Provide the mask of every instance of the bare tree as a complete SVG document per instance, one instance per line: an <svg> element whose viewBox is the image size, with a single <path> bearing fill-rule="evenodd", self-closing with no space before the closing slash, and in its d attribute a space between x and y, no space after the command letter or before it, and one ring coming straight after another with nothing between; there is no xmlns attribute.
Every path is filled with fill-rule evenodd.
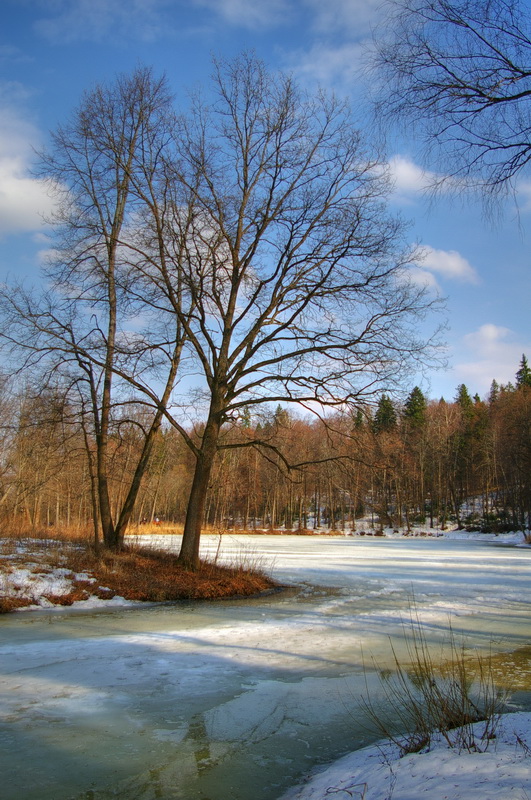
<svg viewBox="0 0 531 800"><path fill-rule="evenodd" d="M163 80L155 80L148 69L140 69L108 86L99 86L85 96L68 123L53 134L51 150L42 156L41 167L58 199L58 210L53 221L54 247L45 276L47 287L38 293L7 285L2 291L3 343L13 350L18 368L23 351L22 368L40 371L44 380L63 387L75 402L96 443L94 477L104 543L111 548L120 548L157 432L176 381L185 336L180 316L173 314L161 323L160 311L134 271L137 264L156 260L160 269L172 269L167 263L175 258L176 244L170 221L174 207L166 174L165 149L171 139L173 122L171 100ZM127 494L117 514L113 516L109 488L109 436L118 416L122 419L128 404L140 399L152 409L143 433L143 445ZM86 438L88 459L91 464L90 443ZM174 287L173 299L176 303L178 288ZM156 378L158 391L151 388Z"/></svg>
<svg viewBox="0 0 531 800"><path fill-rule="evenodd" d="M188 203L191 195L196 213L192 242L193 256L187 260L180 277L192 299L194 311L186 320L178 310L192 351L204 374L206 419L199 439L186 438L197 460L189 501L180 559L184 566L197 568L205 501L214 461L232 421L260 404L283 402L334 408L358 400L395 381L412 361L426 354L426 345L418 335L418 319L431 307L423 292L407 279L412 254L403 247L401 222L387 216L383 202L388 189L377 158L362 141L346 104L326 95L305 96L288 76L269 74L261 62L245 54L232 62L215 64L213 102L208 106L196 99L178 134L175 179ZM171 290L171 275L160 272L154 279ZM251 438L247 444L260 444Z"/></svg>
<svg viewBox="0 0 531 800"><path fill-rule="evenodd" d="M375 41L375 64L380 78L377 105L378 117L386 121L399 119L418 124L431 154L439 154L442 171L463 179L457 184L461 189L465 183L486 188L491 195L507 190L518 174L527 168L531 157L531 30L529 9L519 0L392 0L389 5L389 24Z"/></svg>

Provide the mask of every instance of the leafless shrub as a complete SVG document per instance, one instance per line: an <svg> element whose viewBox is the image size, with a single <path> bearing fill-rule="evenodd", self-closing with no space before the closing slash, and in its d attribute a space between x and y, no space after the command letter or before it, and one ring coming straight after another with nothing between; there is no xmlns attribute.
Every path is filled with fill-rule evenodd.
<svg viewBox="0 0 531 800"><path fill-rule="evenodd" d="M411 633L405 638L409 663L403 664L392 645L394 670L379 673L387 710L394 722L389 724L368 693L363 699L362 706L372 728L378 733L398 746L402 755L430 748L435 735L442 736L450 747L471 752L485 752L495 735L508 695L508 690L501 689L496 685L490 657L478 654L468 655L464 642L460 642L450 625L445 644L450 654L443 660L434 654L427 642L418 615L413 615L411 622Z"/></svg>

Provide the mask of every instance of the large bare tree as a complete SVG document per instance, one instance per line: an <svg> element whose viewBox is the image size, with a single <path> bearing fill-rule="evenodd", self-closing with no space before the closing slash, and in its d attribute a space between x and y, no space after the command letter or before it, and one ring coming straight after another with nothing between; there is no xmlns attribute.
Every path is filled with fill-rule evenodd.
<svg viewBox="0 0 531 800"><path fill-rule="evenodd" d="M174 183L183 191L182 207L195 209L190 258L182 266L181 278L194 310L182 323L190 348L206 380L204 424L199 438L186 437L197 461L189 501L180 558L184 566L197 567L204 506L216 452L224 446L223 433L234 419L264 403L287 402L322 409L356 401L397 379L414 359L426 354L426 345L418 334L418 320L431 305L422 291L407 278L411 252L403 247L402 224L388 215L383 202L388 188L377 156L365 145L346 104L325 93L307 97L287 75L272 75L254 56L244 55L232 62L215 64L213 97L208 106L197 98L178 129ZM157 269L149 276L164 292L171 293L172 275Z"/></svg>
<svg viewBox="0 0 531 800"><path fill-rule="evenodd" d="M407 124L416 123L423 136L431 157L438 156L441 170L463 180L453 184L461 190L466 182L475 187L482 186L490 195L508 190L516 177L528 167L531 157L531 16L527 4L517 0L390 0L387 30L380 28L375 40L376 64L380 90L377 105L377 116L387 124L398 118Z"/></svg>

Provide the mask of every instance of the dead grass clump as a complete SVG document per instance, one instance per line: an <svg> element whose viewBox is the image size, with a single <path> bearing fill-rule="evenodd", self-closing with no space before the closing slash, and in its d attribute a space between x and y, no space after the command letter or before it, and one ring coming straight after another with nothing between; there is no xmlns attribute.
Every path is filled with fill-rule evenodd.
<svg viewBox="0 0 531 800"><path fill-rule="evenodd" d="M14 596L0 596L0 614L8 613L24 607L31 606L34 602L33 598Z"/></svg>
<svg viewBox="0 0 531 800"><path fill-rule="evenodd" d="M450 625L446 644L450 654L443 660L435 656L427 643L419 621L416 616L411 623L412 632L406 640L409 663L403 665L393 647L394 671L379 673L387 716L393 723L387 721L368 695L363 700L362 705L373 729L398 746L402 755L429 748L435 735L441 735L450 747L471 752L485 752L494 736L510 692L497 686L489 657L467 654L464 643L458 642Z"/></svg>
<svg viewBox="0 0 531 800"><path fill-rule="evenodd" d="M146 522L138 524L133 524L129 526L129 534L134 536L153 535L182 535L184 527L182 523L164 522Z"/></svg>
<svg viewBox="0 0 531 800"><path fill-rule="evenodd" d="M69 525L65 524L35 527L24 521L19 521L10 520L0 524L0 539L4 541L8 540L21 541L27 541L28 539L45 541L62 541L83 542L91 540L93 536L93 530L92 526L87 524Z"/></svg>
<svg viewBox="0 0 531 800"><path fill-rule="evenodd" d="M91 544L71 541L63 542L32 539L18 540L15 545L4 547L5 541L0 541L0 551L4 553L0 558L0 613L7 613L16 609L35 604L43 597L51 603L66 606L95 596L106 600L118 595L128 600L159 602L187 599L215 599L258 594L276 587L275 583L266 575L258 559L242 559L239 564L226 566L204 561L198 571L184 570L178 563L178 556L171 552L132 546L119 553L103 550L97 553ZM34 595L35 589L29 583L25 592L2 577L20 568L37 576L53 573L56 568L61 568L70 585L64 593L44 593L40 598Z"/></svg>
<svg viewBox="0 0 531 800"><path fill-rule="evenodd" d="M273 588L276 584L260 570L248 565L225 566L203 561L198 571L184 570L178 563L176 553L134 547L118 553L103 552L98 556L89 548L83 554L75 554L75 571L88 573L96 579L90 590L91 594L102 592L106 597L118 595L130 600L159 602L183 599L213 599L256 594Z"/></svg>

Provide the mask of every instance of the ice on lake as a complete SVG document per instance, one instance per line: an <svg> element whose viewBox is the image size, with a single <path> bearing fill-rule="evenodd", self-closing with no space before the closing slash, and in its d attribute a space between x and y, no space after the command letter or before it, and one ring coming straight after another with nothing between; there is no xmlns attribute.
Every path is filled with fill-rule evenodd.
<svg viewBox="0 0 531 800"><path fill-rule="evenodd" d="M374 692L379 684L372 670L391 666L390 639L400 651L412 612L421 621L429 642L443 642L449 622L472 645L488 650L525 653L531 638L531 550L480 542L427 539L403 540L284 536L224 537L222 542L221 558L261 558L277 580L297 586L286 593L244 601L168 605L94 612L54 610L11 615L2 620L0 644L1 715L0 752L4 800L82 800L180 798L187 800L275 800L306 771L371 741L358 702L367 682ZM217 537L204 537L204 549L215 555L219 542ZM528 675L529 658L515 658L513 668ZM531 708L529 694L520 690L514 703ZM166 535L158 544L177 548L179 542Z"/></svg>

